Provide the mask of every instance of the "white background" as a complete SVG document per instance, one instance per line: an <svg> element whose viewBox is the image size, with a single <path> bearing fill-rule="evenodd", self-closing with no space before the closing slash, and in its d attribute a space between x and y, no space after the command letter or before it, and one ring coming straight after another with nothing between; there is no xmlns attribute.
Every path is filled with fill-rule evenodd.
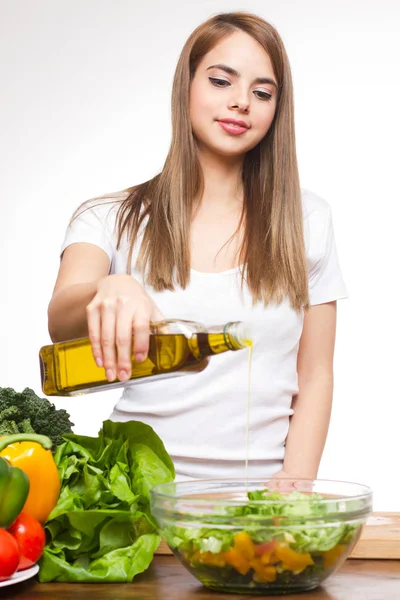
<svg viewBox="0 0 400 600"><path fill-rule="evenodd" d="M199 23L219 11L247 10L258 14L277 26L288 51L294 78L298 155L302 185L325 198L332 206L340 260L350 299L340 302L335 365L336 382L331 426L319 474L323 478L349 480L369 484L374 490L374 510L399 510L399 371L398 218L399 111L400 5L396 0L250 0L242 1L130 0L0 0L0 131L1 141L0 246L1 254L0 303L0 385L22 390L27 385L41 395L38 356L39 347L50 342L47 330L47 310L58 267L59 249L70 214L83 200L133 185L154 176L163 165L170 139L170 91L175 64L186 38ZM56 399L57 406L68 409L79 433L95 435L114 405L118 391L83 397Z"/></svg>

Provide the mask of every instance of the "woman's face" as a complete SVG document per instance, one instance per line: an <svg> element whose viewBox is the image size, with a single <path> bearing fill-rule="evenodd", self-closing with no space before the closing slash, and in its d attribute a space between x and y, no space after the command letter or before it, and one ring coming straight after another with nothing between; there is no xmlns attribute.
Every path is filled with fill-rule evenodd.
<svg viewBox="0 0 400 600"><path fill-rule="evenodd" d="M192 129L200 149L227 157L237 157L242 156L258 144L268 131L274 118L277 99L277 82L269 56L259 43L246 33L238 31L226 37L204 56L198 66L191 84L190 95L190 116Z"/></svg>

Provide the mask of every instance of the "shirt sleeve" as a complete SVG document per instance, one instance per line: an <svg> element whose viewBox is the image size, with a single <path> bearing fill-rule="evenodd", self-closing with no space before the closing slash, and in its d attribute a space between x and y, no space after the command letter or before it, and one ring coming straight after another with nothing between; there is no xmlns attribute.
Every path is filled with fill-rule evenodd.
<svg viewBox="0 0 400 600"><path fill-rule="evenodd" d="M112 228L110 222L112 204L108 203L102 204L94 203L96 204L85 205L79 209L77 213L72 219L66 230L64 240L61 246L61 255L67 247L73 244L82 242L96 245L105 251L111 262L114 254L114 246L112 238Z"/></svg>
<svg viewBox="0 0 400 600"><path fill-rule="evenodd" d="M341 299L347 298L347 290L342 275L337 252L331 212L330 208L326 204L325 221L322 230L322 237L320 247L321 251L309 270L309 297L310 305L316 305Z"/></svg>

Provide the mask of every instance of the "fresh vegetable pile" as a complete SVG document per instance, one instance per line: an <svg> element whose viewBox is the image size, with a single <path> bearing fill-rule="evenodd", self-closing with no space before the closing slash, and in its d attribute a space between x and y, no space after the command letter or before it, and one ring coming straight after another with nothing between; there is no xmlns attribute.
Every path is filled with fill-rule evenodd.
<svg viewBox="0 0 400 600"><path fill-rule="evenodd" d="M361 522L341 523L335 518L329 523L329 504L321 503L323 496L315 493L306 495L296 491L285 496L267 489L248 493L248 502L244 505L225 507L223 516L193 515L193 525L186 515L179 515L184 526L164 525L163 534L167 542L187 568L201 581L209 587L243 590L263 587L267 590L302 589L314 587L324 579L345 559L361 533ZM207 523L207 527L199 527L199 523Z"/></svg>
<svg viewBox="0 0 400 600"><path fill-rule="evenodd" d="M40 562L39 581L44 582L52 581L73 582L131 582L135 575L147 569L161 540L155 521L150 512L150 489L155 485L172 481L175 475L173 464L163 444L152 428L140 422L116 423L106 420L97 438L69 434L64 436L66 441L58 447L54 457L61 479L61 492L59 501L47 520L46 527L49 539Z"/></svg>
<svg viewBox="0 0 400 600"><path fill-rule="evenodd" d="M25 569L40 560L39 581L129 582L148 567L161 540L157 532L157 526L150 512L150 489L157 484L172 481L175 475L173 464L163 444L152 428L140 422L116 423L105 421L97 438L76 435L72 433L72 424L66 411L57 409L46 398L40 398L27 387L21 394L10 388L0 388L0 579L8 579L18 570Z"/></svg>

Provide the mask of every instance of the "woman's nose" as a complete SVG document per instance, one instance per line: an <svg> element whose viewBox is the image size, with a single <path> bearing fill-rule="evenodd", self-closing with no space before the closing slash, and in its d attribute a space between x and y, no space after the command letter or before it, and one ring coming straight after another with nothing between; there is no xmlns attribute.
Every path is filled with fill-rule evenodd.
<svg viewBox="0 0 400 600"><path fill-rule="evenodd" d="M237 98L233 101L229 103L229 109L232 110L238 110L238 111L247 113L249 110L249 102L248 98L243 96L243 98Z"/></svg>

